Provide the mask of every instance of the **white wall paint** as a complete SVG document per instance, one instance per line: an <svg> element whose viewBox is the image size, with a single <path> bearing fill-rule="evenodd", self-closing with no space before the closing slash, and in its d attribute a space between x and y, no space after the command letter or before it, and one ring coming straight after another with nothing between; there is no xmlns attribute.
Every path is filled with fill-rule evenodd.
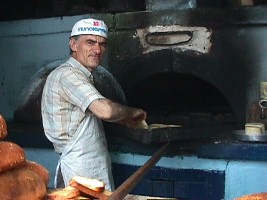
<svg viewBox="0 0 267 200"><path fill-rule="evenodd" d="M22 92L23 87L29 83L32 76L41 68L53 61L67 57L69 54L68 42L69 32L71 29L75 19L64 20L59 18L53 18L49 19L38 20L34 21L28 20L9 22L4 22L0 23L0 53L1 57L0 62L0 112L8 121L13 118L13 114L19 100L19 96Z"/></svg>
<svg viewBox="0 0 267 200"><path fill-rule="evenodd" d="M7 22L0 22L0 81L0 112L8 122L13 119L14 112L18 104L19 98L24 87L28 85L31 81L31 79L38 70L55 61L65 59L69 57L69 47L68 45L70 32L75 22L81 19L93 15L79 15L81 16L63 17L28 20L23 20ZM101 16L95 15L94 16L101 18Z"/></svg>

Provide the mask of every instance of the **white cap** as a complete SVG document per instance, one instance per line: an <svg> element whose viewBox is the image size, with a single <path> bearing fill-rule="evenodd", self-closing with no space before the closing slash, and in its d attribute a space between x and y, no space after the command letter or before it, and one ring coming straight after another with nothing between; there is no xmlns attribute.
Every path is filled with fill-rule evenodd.
<svg viewBox="0 0 267 200"><path fill-rule="evenodd" d="M108 30L106 24L105 25L104 21L90 18L88 19L83 19L75 23L75 24L72 29L71 36L82 35L86 34L95 35L101 36L107 38L108 32Z"/></svg>

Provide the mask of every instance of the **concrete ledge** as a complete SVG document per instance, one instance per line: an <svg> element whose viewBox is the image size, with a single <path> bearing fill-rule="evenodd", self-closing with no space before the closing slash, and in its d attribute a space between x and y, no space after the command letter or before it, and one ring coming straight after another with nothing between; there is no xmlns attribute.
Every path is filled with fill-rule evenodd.
<svg viewBox="0 0 267 200"><path fill-rule="evenodd" d="M267 143L240 142L231 137L230 133L225 135L218 134L218 137L215 132L214 135L209 140L205 139L191 140L181 140L173 141L171 150L165 154L166 157L181 156L195 156L201 158L214 159L237 160L263 161L267 161ZM43 130L42 125L38 124L8 124L8 135L7 140L12 141L26 148L34 148L53 149L52 145L45 136ZM158 149L164 145L165 143L145 144L125 138L106 133L110 152L117 153L135 154L149 156L153 155Z"/></svg>

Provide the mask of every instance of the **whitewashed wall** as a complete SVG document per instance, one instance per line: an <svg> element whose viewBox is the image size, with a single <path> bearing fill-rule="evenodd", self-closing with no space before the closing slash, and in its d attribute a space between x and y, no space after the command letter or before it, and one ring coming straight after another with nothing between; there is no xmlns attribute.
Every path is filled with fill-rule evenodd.
<svg viewBox="0 0 267 200"><path fill-rule="evenodd" d="M55 61L68 58L69 54L69 47L68 45L69 37L72 27L77 21L91 15L79 15L81 16L49 18L30 20L24 20L5 22L0 22L0 100L0 112L8 122L13 119L14 112L18 104L19 96L22 92L22 89L29 83L31 78L38 70ZM105 19L102 15L94 15L94 17Z"/></svg>

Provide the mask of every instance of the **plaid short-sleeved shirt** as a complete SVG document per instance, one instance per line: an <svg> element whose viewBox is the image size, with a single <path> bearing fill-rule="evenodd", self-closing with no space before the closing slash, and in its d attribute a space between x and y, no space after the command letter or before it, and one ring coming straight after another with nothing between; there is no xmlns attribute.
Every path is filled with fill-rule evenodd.
<svg viewBox="0 0 267 200"><path fill-rule="evenodd" d="M97 118L87 108L96 99L104 98L96 89L93 84L92 74L75 59L70 57L67 61L51 72L48 77L43 90L41 107L42 109L42 113L43 125L46 136L53 144L56 152L61 153L65 145L76 132L78 130L79 126L85 117L92 117ZM93 124L87 128L93 129L98 124Z"/></svg>

